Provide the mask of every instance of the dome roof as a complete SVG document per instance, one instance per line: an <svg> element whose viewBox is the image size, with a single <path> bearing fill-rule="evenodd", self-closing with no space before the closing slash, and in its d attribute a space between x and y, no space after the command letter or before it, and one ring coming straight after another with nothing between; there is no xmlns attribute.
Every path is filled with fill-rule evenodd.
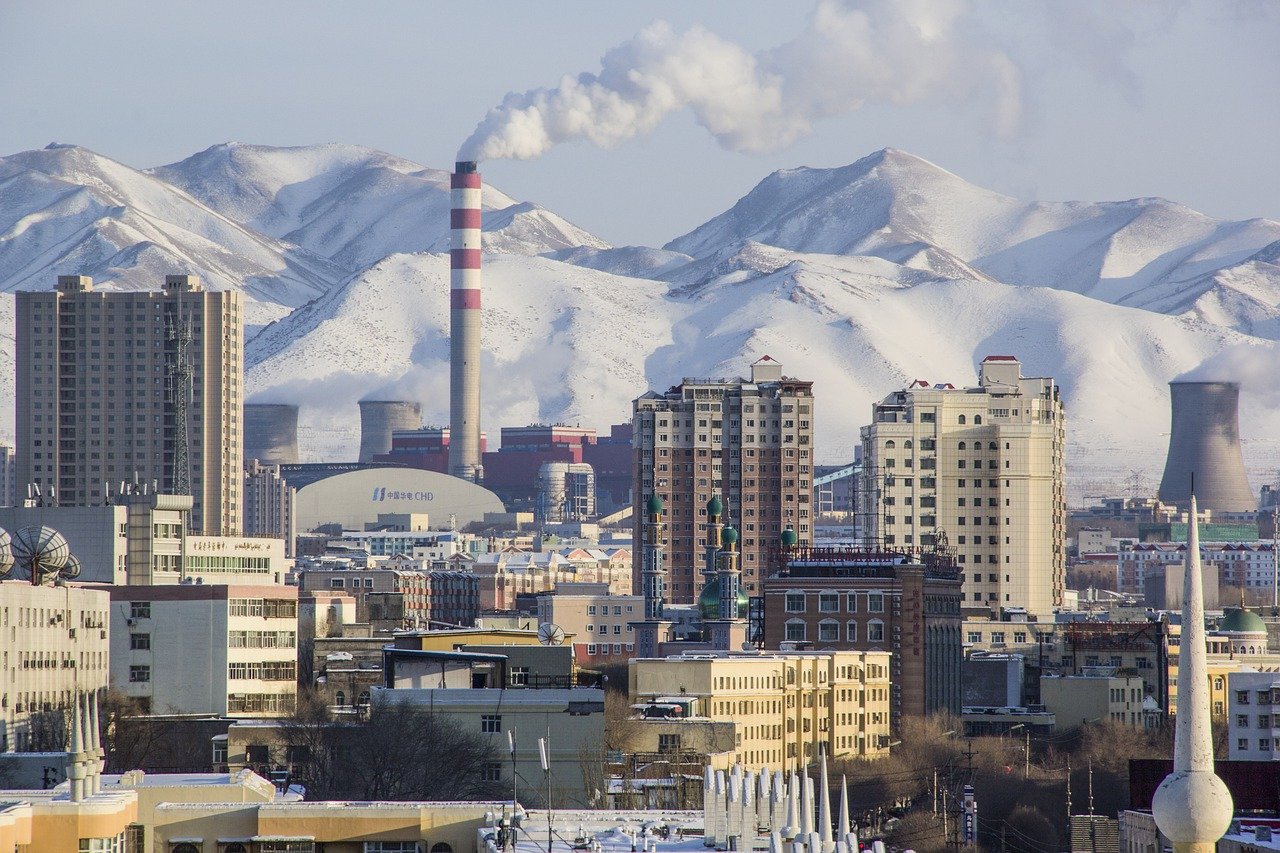
<svg viewBox="0 0 1280 853"><path fill-rule="evenodd" d="M798 533L793 529L789 527L781 531L780 540L783 547L794 547L798 542Z"/></svg>
<svg viewBox="0 0 1280 853"><path fill-rule="evenodd" d="M1266 634L1266 626L1260 616L1244 608L1227 608L1217 630L1222 633L1249 633Z"/></svg>
<svg viewBox="0 0 1280 853"><path fill-rule="evenodd" d="M646 504L646 512L650 515L660 515L663 510L663 503L659 496L656 494L651 494Z"/></svg>
<svg viewBox="0 0 1280 853"><path fill-rule="evenodd" d="M733 550L733 546L738 542L739 535L735 528L730 526L723 529L722 536L722 542L729 550Z"/></svg>
<svg viewBox="0 0 1280 853"><path fill-rule="evenodd" d="M719 516L723 514L723 505L720 497L717 495L711 498L707 505L706 509L709 516Z"/></svg>
<svg viewBox="0 0 1280 853"><path fill-rule="evenodd" d="M702 620L715 620L720 618L720 581L718 577L712 579L703 587L698 599L698 608ZM749 603L749 598L744 590L740 586L737 599L739 615L745 617Z"/></svg>

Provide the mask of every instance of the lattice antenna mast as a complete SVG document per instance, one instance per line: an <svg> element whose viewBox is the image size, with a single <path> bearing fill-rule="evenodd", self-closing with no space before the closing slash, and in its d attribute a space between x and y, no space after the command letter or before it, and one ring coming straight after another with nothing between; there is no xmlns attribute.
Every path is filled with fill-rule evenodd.
<svg viewBox="0 0 1280 853"><path fill-rule="evenodd" d="M192 471L190 457L189 407L193 399L193 369L190 357L190 351L193 335L190 317L181 315L182 306L180 300L175 314L171 316L167 332L171 345L172 359L169 366L171 405L174 419L172 468L170 472L173 494L190 496L192 492Z"/></svg>

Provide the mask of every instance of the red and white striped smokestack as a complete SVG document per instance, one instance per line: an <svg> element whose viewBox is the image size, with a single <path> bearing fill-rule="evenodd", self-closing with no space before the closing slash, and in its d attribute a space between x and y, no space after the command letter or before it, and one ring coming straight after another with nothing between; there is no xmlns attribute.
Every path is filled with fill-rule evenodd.
<svg viewBox="0 0 1280 853"><path fill-rule="evenodd" d="M450 415L449 470L452 475L477 483L483 478L480 441L481 274L481 177L474 161L458 161L451 179L452 200L451 221L450 363Z"/></svg>

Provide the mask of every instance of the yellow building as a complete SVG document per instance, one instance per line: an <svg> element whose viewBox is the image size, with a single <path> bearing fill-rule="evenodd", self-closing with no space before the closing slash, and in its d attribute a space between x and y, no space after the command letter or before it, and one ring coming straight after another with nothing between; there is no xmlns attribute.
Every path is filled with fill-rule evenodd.
<svg viewBox="0 0 1280 853"><path fill-rule="evenodd" d="M637 713L629 750L635 752L701 751L713 766L722 767L737 763L780 770L815 759L822 745L831 757L878 757L888 753L890 692L889 652L826 651L751 653L719 652L634 660L629 665L629 693Z"/></svg>

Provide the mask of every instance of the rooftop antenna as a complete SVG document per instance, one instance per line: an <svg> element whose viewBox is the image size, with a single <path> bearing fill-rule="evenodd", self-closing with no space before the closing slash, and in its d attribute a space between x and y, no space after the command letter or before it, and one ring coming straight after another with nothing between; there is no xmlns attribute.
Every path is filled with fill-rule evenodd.
<svg viewBox="0 0 1280 853"><path fill-rule="evenodd" d="M174 314L169 317L167 336L172 345L172 360L169 365L170 399L174 420L174 447L172 467L170 474L173 493L179 495L192 495L191 481L190 442L188 416L188 407L193 398L193 370L190 359L190 348L193 337L191 318ZM181 295L176 310L181 313Z"/></svg>

